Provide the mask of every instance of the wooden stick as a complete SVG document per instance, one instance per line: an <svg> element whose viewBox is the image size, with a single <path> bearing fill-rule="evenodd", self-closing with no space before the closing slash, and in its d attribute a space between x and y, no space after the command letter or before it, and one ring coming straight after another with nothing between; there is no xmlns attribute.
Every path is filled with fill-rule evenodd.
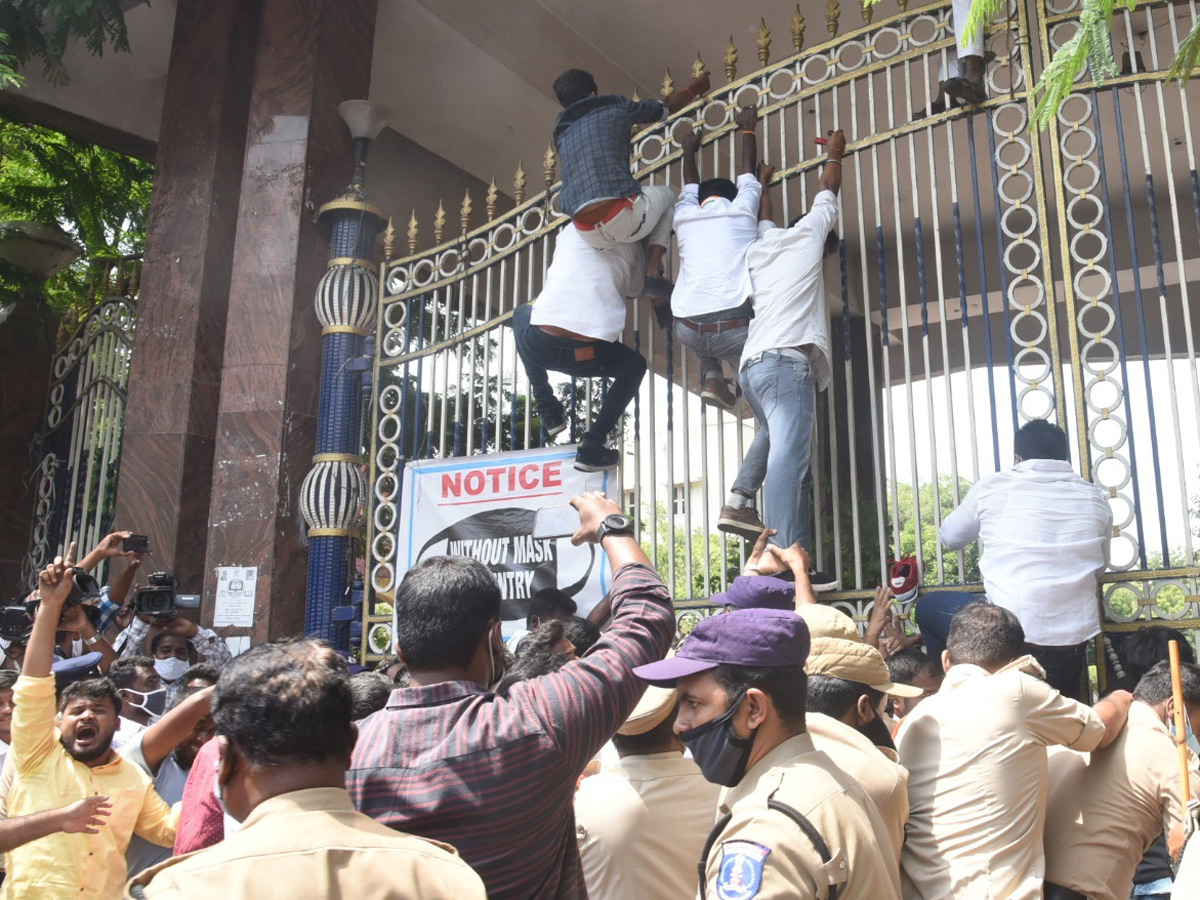
<svg viewBox="0 0 1200 900"><path fill-rule="evenodd" d="M1184 824L1184 835L1188 835L1188 805L1190 796L1189 765L1185 716L1186 712L1183 695L1181 676L1181 665L1178 641L1172 640L1168 644L1174 705L1175 740L1179 756L1181 820Z"/></svg>

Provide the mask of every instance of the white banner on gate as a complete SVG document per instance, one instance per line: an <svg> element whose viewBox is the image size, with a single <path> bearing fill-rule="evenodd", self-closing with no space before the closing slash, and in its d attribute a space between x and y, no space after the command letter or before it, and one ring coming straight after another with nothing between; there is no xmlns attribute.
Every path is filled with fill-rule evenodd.
<svg viewBox="0 0 1200 900"><path fill-rule="evenodd" d="M532 538L537 509L565 506L576 494L597 489L611 494L612 472L585 473L573 468L576 446L561 446L448 459L422 460L406 464L397 558L398 578L426 557L446 554L472 557L484 563L496 578L502 597L502 615L508 632L522 626L530 597L539 590L555 586L576 600L579 615L586 615L606 594L611 578L605 556L593 543L575 547L568 538Z"/></svg>

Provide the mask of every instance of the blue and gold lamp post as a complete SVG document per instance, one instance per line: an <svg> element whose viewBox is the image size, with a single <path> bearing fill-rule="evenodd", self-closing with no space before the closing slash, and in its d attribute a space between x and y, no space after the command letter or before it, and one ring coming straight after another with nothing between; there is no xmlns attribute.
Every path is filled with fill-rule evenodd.
<svg viewBox="0 0 1200 900"><path fill-rule="evenodd" d="M331 227L330 260L315 297L316 314L322 326L322 358L317 436L313 464L301 487L301 509L308 526L309 548L305 633L344 646L333 620L333 609L343 601L349 584L351 553L356 528L362 520L368 487L362 470L361 371L348 363L362 357L365 338L375 323L379 290L373 259L376 236L385 223L384 213L367 201L364 184L368 145L390 121L390 112L364 99L340 103L339 112L351 131L356 153L353 179L342 196L324 205L317 215Z"/></svg>

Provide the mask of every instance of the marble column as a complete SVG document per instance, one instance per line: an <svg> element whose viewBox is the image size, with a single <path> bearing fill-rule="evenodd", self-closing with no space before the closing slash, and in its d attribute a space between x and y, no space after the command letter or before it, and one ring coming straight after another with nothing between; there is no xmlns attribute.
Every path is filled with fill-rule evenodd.
<svg viewBox="0 0 1200 900"><path fill-rule="evenodd" d="M312 300L329 256L328 231L313 220L313 199L337 196L350 178L353 156L350 138L336 110L339 101L367 96L377 0L263 0L232 264L207 539L204 620L212 622L217 566L257 567L258 581L253 626L226 632L262 641L303 631L306 561L300 537L299 491L314 451L321 351L320 325L312 315Z"/></svg>
<svg viewBox="0 0 1200 900"><path fill-rule="evenodd" d="M178 0L160 135L126 411L115 526L150 536L155 568L173 571L185 593L202 589L222 362L250 95L259 23L261 0Z"/></svg>

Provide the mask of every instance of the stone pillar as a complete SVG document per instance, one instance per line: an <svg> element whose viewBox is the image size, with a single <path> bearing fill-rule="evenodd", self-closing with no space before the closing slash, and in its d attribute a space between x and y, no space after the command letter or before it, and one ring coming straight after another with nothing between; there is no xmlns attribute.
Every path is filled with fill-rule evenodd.
<svg viewBox="0 0 1200 900"><path fill-rule="evenodd" d="M0 480L0 581L8 592L0 601L6 604L22 585L22 563L30 545L39 479L33 471L37 463L30 446L31 436L35 435L45 412L58 321L39 297L21 298L0 329L0 471L8 474Z"/></svg>
<svg viewBox="0 0 1200 900"><path fill-rule="evenodd" d="M336 196L349 179L353 156L350 138L336 111L339 101L367 96L377 0L263 0L233 255L207 539L204 621L212 622L217 566L258 567L258 582L254 624L246 633L255 643L303 631L306 561L300 537L300 488L314 450L321 353L320 332L311 304L329 254L327 234L314 220L313 198Z"/></svg>
<svg viewBox="0 0 1200 900"><path fill-rule="evenodd" d="M175 573L184 592L200 592L204 581L205 549L227 310L250 97L261 0L178 0L160 135L125 419L115 526L150 536L155 567Z"/></svg>

